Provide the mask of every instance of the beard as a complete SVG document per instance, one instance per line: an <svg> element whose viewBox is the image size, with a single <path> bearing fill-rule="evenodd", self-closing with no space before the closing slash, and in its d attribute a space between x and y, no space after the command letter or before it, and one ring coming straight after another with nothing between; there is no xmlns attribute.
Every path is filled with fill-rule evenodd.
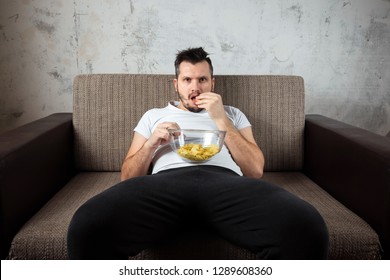
<svg viewBox="0 0 390 280"><path fill-rule="evenodd" d="M183 107L189 111L194 113L198 113L204 110L203 108L200 108L195 105L192 100L184 97L184 95L180 94L181 93L177 91L178 97Z"/></svg>

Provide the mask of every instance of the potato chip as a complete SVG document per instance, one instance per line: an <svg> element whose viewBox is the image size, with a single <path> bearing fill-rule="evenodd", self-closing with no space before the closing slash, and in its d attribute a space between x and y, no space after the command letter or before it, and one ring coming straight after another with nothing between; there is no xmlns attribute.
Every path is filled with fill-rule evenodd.
<svg viewBox="0 0 390 280"><path fill-rule="evenodd" d="M183 145L181 148L180 147L177 151L178 154L183 157L190 160L195 161L202 161L207 160L219 152L219 150L218 145L214 144L207 146L204 147L200 144L191 143Z"/></svg>

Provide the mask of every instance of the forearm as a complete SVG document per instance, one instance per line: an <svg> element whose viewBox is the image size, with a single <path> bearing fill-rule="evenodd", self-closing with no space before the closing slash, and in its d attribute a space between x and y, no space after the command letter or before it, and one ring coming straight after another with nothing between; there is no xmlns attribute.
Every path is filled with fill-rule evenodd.
<svg viewBox="0 0 390 280"><path fill-rule="evenodd" d="M245 176L257 178L262 178L263 174L264 159L263 154L259 148L253 143L249 142L245 139L238 133L230 133L225 142L234 160L241 169L244 175Z"/></svg>
<svg viewBox="0 0 390 280"><path fill-rule="evenodd" d="M140 176L147 175L153 156L155 149L150 148L145 144L138 152L131 156L126 157L123 163L121 171L121 179L122 181L130 178Z"/></svg>
<svg viewBox="0 0 390 280"><path fill-rule="evenodd" d="M241 169L244 175L245 176L257 178L261 178L263 174L264 162L264 157L262 152L255 142L250 142L236 129L229 119L228 121L223 123L225 124L219 126L219 128L227 131L225 139L225 143L231 154L234 160Z"/></svg>
<svg viewBox="0 0 390 280"><path fill-rule="evenodd" d="M161 145L163 145L169 141L169 133L168 129L179 129L178 123L170 122L164 122L159 124L150 137L146 138L140 134L136 132L134 134L133 140L126 157L122 166L121 175L121 179L124 180L134 177L147 175L150 166L155 152Z"/></svg>

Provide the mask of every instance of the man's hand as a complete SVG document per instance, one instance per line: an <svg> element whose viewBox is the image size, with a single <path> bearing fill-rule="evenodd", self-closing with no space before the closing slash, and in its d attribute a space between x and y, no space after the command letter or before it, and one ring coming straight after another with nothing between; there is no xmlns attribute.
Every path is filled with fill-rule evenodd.
<svg viewBox="0 0 390 280"><path fill-rule="evenodd" d="M177 123L173 122L166 122L158 124L158 125L151 136L146 142L145 145L147 145L151 148L157 149L160 145L162 145L166 144L169 140L169 133L168 129L180 129L179 125Z"/></svg>
<svg viewBox="0 0 390 280"><path fill-rule="evenodd" d="M200 108L206 109L211 117L217 125L227 119L227 116L225 112L224 107L221 96L219 94L211 92L205 92L207 93L202 93L196 97L196 101L195 104Z"/></svg>
<svg viewBox="0 0 390 280"><path fill-rule="evenodd" d="M140 134L136 132L134 134L133 140L126 157L123 163L121 171L121 179L123 180L138 176L146 175L148 171L150 165L152 161L153 155L155 151L159 146L159 145L167 143L169 140L169 133L168 129L180 129L177 123L173 122L165 122L158 125L148 140Z"/></svg>

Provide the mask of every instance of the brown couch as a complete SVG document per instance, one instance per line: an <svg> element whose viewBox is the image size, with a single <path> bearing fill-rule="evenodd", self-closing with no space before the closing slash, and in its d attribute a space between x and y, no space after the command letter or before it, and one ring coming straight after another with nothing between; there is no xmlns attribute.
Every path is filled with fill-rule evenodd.
<svg viewBox="0 0 390 280"><path fill-rule="evenodd" d="M91 74L77 76L74 81L74 113L60 113L49 116L0 135L1 239L1 258L18 259L67 259L66 235L69 222L76 209L89 198L118 182L121 164L132 138L132 131L142 114L149 108L166 106L167 102L176 98L172 84L172 75ZM237 76L217 76L216 92L222 93L224 103L238 107L244 112L252 123L255 136L266 157L265 179L283 187L314 205L325 219L330 235L329 259L368 259L389 258L390 254L390 139L319 115L305 115L304 80L297 76ZM193 233L146 250L131 258L138 259L254 259L253 253L218 238L201 232Z"/></svg>

